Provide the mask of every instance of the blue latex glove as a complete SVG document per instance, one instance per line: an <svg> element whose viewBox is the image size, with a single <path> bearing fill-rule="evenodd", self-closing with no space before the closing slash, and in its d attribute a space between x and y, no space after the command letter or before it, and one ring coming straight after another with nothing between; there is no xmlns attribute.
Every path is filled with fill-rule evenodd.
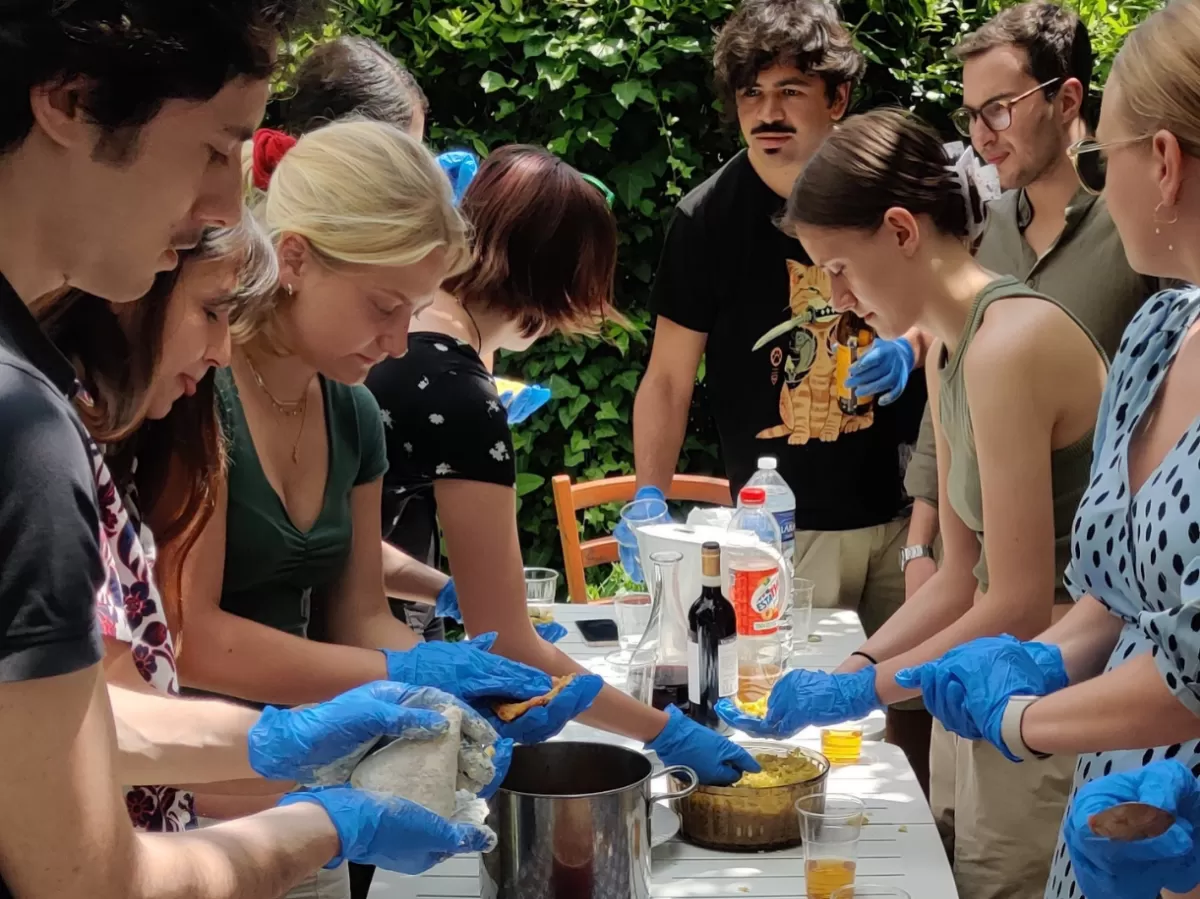
<svg viewBox="0 0 1200 899"><path fill-rule="evenodd" d="M1200 884L1200 853L1196 844L1196 831L1200 823L1200 788L1190 769L1172 760L1163 760L1129 772L1109 775L1082 786L1076 794L1063 824L1063 834L1082 894L1092 899L1156 899L1162 890L1186 894ZM1118 841L1099 836L1088 826L1090 816L1124 802L1141 802L1175 814L1176 822L1161 836L1139 841Z"/></svg>
<svg viewBox="0 0 1200 899"><path fill-rule="evenodd" d="M436 598L435 613L437 617L449 618L461 624L462 619L455 585L453 579L449 579L439 592Z"/></svg>
<svg viewBox="0 0 1200 899"><path fill-rule="evenodd" d="M597 675L588 674L576 676L548 705L531 708L515 720L506 723L499 720L491 709L479 709L500 735L519 743L530 744L543 742L558 734L567 723L589 708L604 685L603 679Z"/></svg>
<svg viewBox="0 0 1200 899"><path fill-rule="evenodd" d="M418 804L400 798L341 787L333 787L288 794L279 803L280 807L307 801L321 805L332 820L340 841L340 852L325 868L335 868L345 861L374 866L406 874L419 874L455 854L490 851L495 845L494 835L474 825L448 821Z"/></svg>
<svg viewBox="0 0 1200 899"><path fill-rule="evenodd" d="M321 769L365 753L380 737L389 736L407 740L429 740L445 732L448 726L444 716L418 703L420 691L404 683L377 682L358 687L327 702L308 707L288 710L268 706L248 734L249 759L252 769L265 778L313 783Z"/></svg>
<svg viewBox="0 0 1200 899"><path fill-rule="evenodd" d="M905 389L910 375L915 366L915 356L913 348L907 339L902 337L895 340L876 339L869 348L850 369L846 385L856 389L862 396L878 396L880 405L888 405L898 399Z"/></svg>
<svg viewBox="0 0 1200 899"><path fill-rule="evenodd" d="M557 622L547 622L547 623L535 625L535 629L539 636L547 642L552 644L557 642L567 635L568 631L566 627Z"/></svg>
<svg viewBox="0 0 1200 899"><path fill-rule="evenodd" d="M479 166L477 157L472 152L465 150L451 150L443 153L436 157L437 162L449 179L452 186L455 205L459 205L467 189L477 173Z"/></svg>
<svg viewBox="0 0 1200 899"><path fill-rule="evenodd" d="M758 772L762 768L750 753L730 740L688 718L674 706L668 706L669 721L661 733L652 741L646 744L646 748L655 752L664 765L685 765L695 770L702 784L726 786L736 782L744 772Z"/></svg>
<svg viewBox="0 0 1200 899"><path fill-rule="evenodd" d="M389 679L397 682L437 687L459 697L478 709L480 700L526 700L549 692L552 687L551 678L541 671L489 652L496 639L496 633L489 633L475 639L456 643L436 642L420 644L405 652L385 650Z"/></svg>
<svg viewBox="0 0 1200 899"><path fill-rule="evenodd" d="M620 562L630 578L637 583L646 583L640 559L636 535L623 519L618 524L613 534L618 544ZM665 503L666 499L664 494L659 488L652 486L644 486L635 492L634 501L655 499Z"/></svg>
<svg viewBox="0 0 1200 899"><path fill-rule="evenodd" d="M987 739L1012 761L1018 761L1008 750L1001 737L1001 723L1009 698L1018 695L1046 695L1066 687L1069 681L1059 649L1055 646L1033 642L1023 643L1008 635L976 639L952 650L938 660L898 672L895 683L906 688L921 689L926 707L949 731L969 740Z"/></svg>
<svg viewBox="0 0 1200 899"><path fill-rule="evenodd" d="M529 384L519 391L505 390L500 395L500 400L507 412L509 426L522 423L551 399L552 393L550 389L538 384Z"/></svg>
<svg viewBox="0 0 1200 899"><path fill-rule="evenodd" d="M794 670L785 675L773 688L767 703L767 714L762 718L744 714L731 700L723 699L716 704L717 714L729 725L756 737L788 738L809 725L826 726L864 717L883 705L875 689L875 667L870 666L857 672L845 674L832 674L820 671Z"/></svg>

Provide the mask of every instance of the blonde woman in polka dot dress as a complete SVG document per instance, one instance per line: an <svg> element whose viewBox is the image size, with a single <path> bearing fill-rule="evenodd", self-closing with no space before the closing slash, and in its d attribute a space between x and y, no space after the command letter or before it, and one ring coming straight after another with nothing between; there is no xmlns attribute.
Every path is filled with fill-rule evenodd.
<svg viewBox="0 0 1200 899"><path fill-rule="evenodd" d="M1200 896L1200 856L1191 834L1200 824L1200 575L1200 319L1200 288L1164 291L1147 302L1125 334L1107 384L1096 434L1092 481L1078 511L1067 583L1078 603L1071 613L1032 644L999 637L962 646L935 663L901 675L920 680L931 709L949 728L966 736L986 738L1015 760L1079 752L1072 802L1054 857L1046 899L1148 899L1175 889ZM1191 284L1200 281L1200 62L1200 0L1174 0L1130 35L1113 67L1095 140L1072 150L1081 180L1090 189L1102 188L1134 270ZM1166 808L1176 816L1174 826L1160 837L1127 843L1094 833L1089 815L1131 800Z"/></svg>

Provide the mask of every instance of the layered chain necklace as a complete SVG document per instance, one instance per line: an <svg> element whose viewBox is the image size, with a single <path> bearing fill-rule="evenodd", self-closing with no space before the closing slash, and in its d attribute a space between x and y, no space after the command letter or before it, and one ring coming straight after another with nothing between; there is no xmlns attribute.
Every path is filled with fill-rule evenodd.
<svg viewBox="0 0 1200 899"><path fill-rule="evenodd" d="M242 356L257 385L278 413L290 418L300 417L300 423L297 435L291 453L293 464L297 464L299 460L298 450L303 435L307 417L308 398L309 394L307 383L302 397L295 401L282 401L275 397L254 365L248 353L243 353Z"/></svg>

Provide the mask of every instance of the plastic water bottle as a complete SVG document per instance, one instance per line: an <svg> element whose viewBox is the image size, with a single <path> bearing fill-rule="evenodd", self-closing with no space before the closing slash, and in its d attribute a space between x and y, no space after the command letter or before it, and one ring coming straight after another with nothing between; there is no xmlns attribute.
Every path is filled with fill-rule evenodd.
<svg viewBox="0 0 1200 899"><path fill-rule="evenodd" d="M790 652L788 641L790 630L782 619L791 599L782 595L784 579L779 560L752 544L730 542L726 551L728 558L727 597L734 607L737 620L738 698L745 703L754 702L766 695L785 669ZM773 514L766 507L766 490L761 487L746 486L739 492L737 509L729 525L729 531L750 532L760 544L769 546L782 556L780 529Z"/></svg>
<svg viewBox="0 0 1200 899"><path fill-rule="evenodd" d="M796 497L793 492L777 470L777 461L775 457L765 456L757 459L758 469L752 477L747 481L746 486L763 488L766 495L766 509L773 515L781 533L781 543L778 547L786 560L794 566Z"/></svg>

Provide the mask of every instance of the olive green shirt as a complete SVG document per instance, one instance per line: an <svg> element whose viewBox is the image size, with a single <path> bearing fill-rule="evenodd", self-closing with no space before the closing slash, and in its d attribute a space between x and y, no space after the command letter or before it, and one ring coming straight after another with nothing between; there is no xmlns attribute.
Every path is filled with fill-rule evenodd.
<svg viewBox="0 0 1200 899"><path fill-rule="evenodd" d="M980 557L974 572L981 590L986 592L989 583L984 536L983 502L979 466L963 368L965 355L991 304L1010 297L1038 297L1061 307L1055 300L1030 290L1023 282L1011 277L1005 277L992 282L977 295L961 338L951 355L943 351L939 364L939 418L950 456L947 480L947 500L965 525L975 532L980 544ZM1055 544L1056 602L1072 602L1061 580L1070 556L1072 527L1077 507L1090 480L1093 432L1089 431L1072 445L1051 452L1051 481ZM1104 353L1097 343L1097 352Z"/></svg>
<svg viewBox="0 0 1200 899"><path fill-rule="evenodd" d="M228 502L224 575L219 606L225 611L298 636L307 636L312 608L326 598L340 580L351 551L353 536L351 494L355 487L381 479L387 468L383 424L377 403L367 388L320 379L328 442L328 468L322 508L312 526L303 532L293 524L281 499L265 476L247 424L238 391L229 369L217 372L218 403L228 446Z"/></svg>
<svg viewBox="0 0 1200 899"><path fill-rule="evenodd" d="M988 224L976 256L981 265L995 273L1023 280L1029 287L1054 299L1077 318L1096 340L1109 359L1114 356L1124 330L1144 301L1163 288L1159 279L1139 275L1130 268L1121 241L1103 198L1090 195L1082 187L1067 207L1063 232L1039 259L1023 235L1034 214L1024 190L1007 192L989 206ZM937 505L938 493L935 438L928 408L915 449L906 473L905 488L909 496Z"/></svg>

